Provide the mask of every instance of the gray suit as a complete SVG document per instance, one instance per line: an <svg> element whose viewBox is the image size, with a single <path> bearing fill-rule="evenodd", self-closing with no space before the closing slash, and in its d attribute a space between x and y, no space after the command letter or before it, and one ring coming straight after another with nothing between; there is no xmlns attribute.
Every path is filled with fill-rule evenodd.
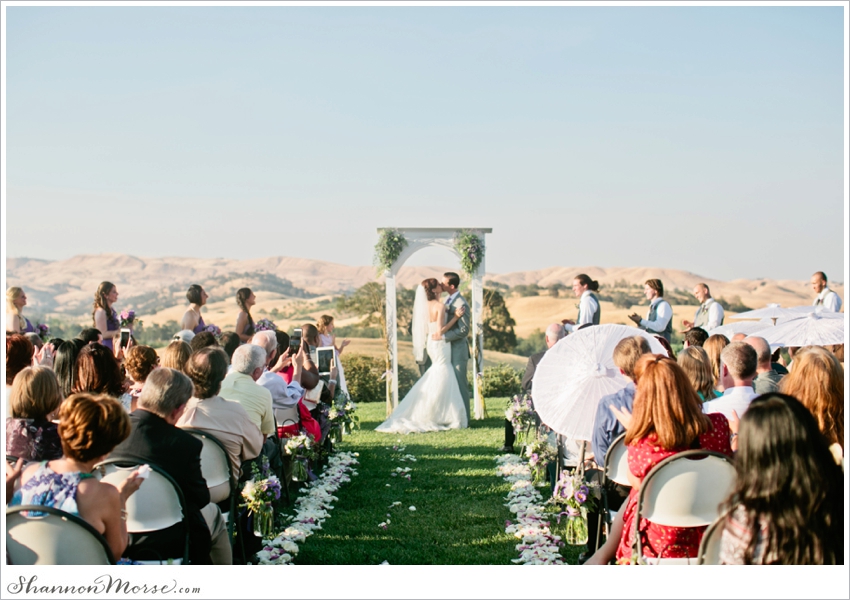
<svg viewBox="0 0 850 600"><path fill-rule="evenodd" d="M466 312L452 327L445 335L445 340L451 343L451 360L464 402L468 422L470 421L469 388L467 377L467 368L470 357L468 338L470 331L471 314L470 308L464 298L459 293L446 310L446 322L452 319L455 311L462 306L466 306Z"/></svg>

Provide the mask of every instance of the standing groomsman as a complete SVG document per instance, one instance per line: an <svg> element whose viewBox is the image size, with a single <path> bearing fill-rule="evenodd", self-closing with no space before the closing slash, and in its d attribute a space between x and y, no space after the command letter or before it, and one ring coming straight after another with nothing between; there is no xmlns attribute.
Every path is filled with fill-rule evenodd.
<svg viewBox="0 0 850 600"><path fill-rule="evenodd" d="M698 283L693 290L694 295L700 303L693 322L684 319L682 323L686 330L698 327L708 332L722 325L724 320L725 313L723 307L714 299L711 296L709 288L705 283Z"/></svg>
<svg viewBox="0 0 850 600"><path fill-rule="evenodd" d="M663 299L663 283L658 279L650 279L645 282L644 292L645 296L650 302L650 307L646 318L642 319L636 312L628 316L640 328L654 335L658 335L670 342L672 337L672 321L673 311L669 303Z"/></svg>

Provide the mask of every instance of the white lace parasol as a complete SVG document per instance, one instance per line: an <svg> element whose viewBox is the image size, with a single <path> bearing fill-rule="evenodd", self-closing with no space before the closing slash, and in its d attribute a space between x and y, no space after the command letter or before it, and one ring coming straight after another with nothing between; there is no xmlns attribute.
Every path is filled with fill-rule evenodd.
<svg viewBox="0 0 850 600"><path fill-rule="evenodd" d="M758 332L773 348L784 346L793 346L798 347L811 345L820 346L825 346L844 343L844 319L833 316L841 313L829 313L811 312L802 317L791 320Z"/></svg>
<svg viewBox="0 0 850 600"><path fill-rule="evenodd" d="M613 362L613 351L618 342L625 338L640 335L648 340L652 352L667 355L663 347L651 334L623 325L605 324L584 329L568 335L545 353L537 367L532 384L532 396L535 408L542 421L556 432L572 439L592 440L593 424L599 400L624 388L629 383Z"/></svg>

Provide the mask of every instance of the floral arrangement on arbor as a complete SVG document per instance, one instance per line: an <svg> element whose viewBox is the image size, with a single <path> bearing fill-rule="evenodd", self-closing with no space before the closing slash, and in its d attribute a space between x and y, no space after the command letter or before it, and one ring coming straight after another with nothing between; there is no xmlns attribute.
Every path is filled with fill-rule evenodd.
<svg viewBox="0 0 850 600"><path fill-rule="evenodd" d="M407 240L402 233L395 229L385 229L380 232L378 241L375 246L374 262L379 271L379 273L391 269L393 265L408 244Z"/></svg>
<svg viewBox="0 0 850 600"><path fill-rule="evenodd" d="M259 468L256 463L252 464L253 478L245 484L241 494L245 501L241 506L246 507L253 516L255 533L264 539L268 539L274 536L274 513L273 502L280 499L282 489L279 479L271 473L267 456L262 456L261 464Z"/></svg>
<svg viewBox="0 0 850 600"><path fill-rule="evenodd" d="M601 487L597 481L585 481L583 474L564 470L555 486L552 498L548 502L557 513L557 523L561 523L562 517L566 517L563 537L566 543L573 545L582 545L588 542L588 530L587 519L588 511L594 507L597 501L601 499Z"/></svg>
<svg viewBox="0 0 850 600"><path fill-rule="evenodd" d="M275 323L269 319L264 318L254 323L254 328L255 332L264 331L277 331L277 327Z"/></svg>
<svg viewBox="0 0 850 600"><path fill-rule="evenodd" d="M136 320L135 311L131 309L126 311L126 309L121 312L119 316L120 322L121 327L132 327L136 324L143 325L143 321L140 319Z"/></svg>
<svg viewBox="0 0 850 600"><path fill-rule="evenodd" d="M532 474L533 483L538 484L544 482L547 477L547 469L548 463L557 460L557 450L549 444L547 437L538 434L536 438L527 442L525 448L524 455L528 460L528 464Z"/></svg>
<svg viewBox="0 0 850 600"><path fill-rule="evenodd" d="M44 342L48 341L50 334L50 329L48 325L39 323L36 327L35 331Z"/></svg>
<svg viewBox="0 0 850 600"><path fill-rule="evenodd" d="M454 242L454 249L460 256L461 267L465 274L472 276L481 264L484 258L484 244L481 238L476 234L467 230L462 230L456 236Z"/></svg>

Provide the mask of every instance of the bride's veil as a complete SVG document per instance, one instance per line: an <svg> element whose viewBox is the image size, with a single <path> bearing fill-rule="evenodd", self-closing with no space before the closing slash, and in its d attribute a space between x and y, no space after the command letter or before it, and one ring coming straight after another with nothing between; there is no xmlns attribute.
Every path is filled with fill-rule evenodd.
<svg viewBox="0 0 850 600"><path fill-rule="evenodd" d="M418 285L416 289L412 313L412 321L411 330L414 356L416 361L420 363L425 362L425 354L428 335L429 315L428 306L428 302L425 290L422 285Z"/></svg>

